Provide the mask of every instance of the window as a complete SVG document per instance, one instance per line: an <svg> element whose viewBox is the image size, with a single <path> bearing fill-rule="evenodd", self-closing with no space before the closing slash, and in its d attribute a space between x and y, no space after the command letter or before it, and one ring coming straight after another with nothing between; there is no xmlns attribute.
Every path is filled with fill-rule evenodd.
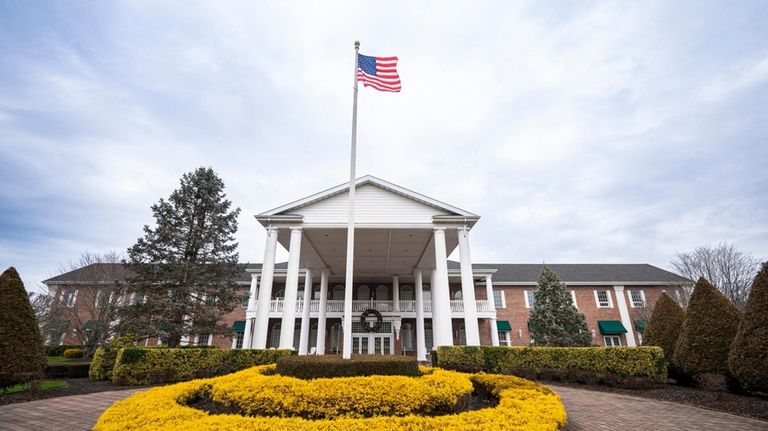
<svg viewBox="0 0 768 431"><path fill-rule="evenodd" d="M578 309L577 301L576 298L576 294L575 290L571 290L570 293L571 293L571 297L574 307Z"/></svg>
<svg viewBox="0 0 768 431"><path fill-rule="evenodd" d="M526 291L528 290L524 291L525 297L525 304L526 308L533 308L535 305L535 291Z"/></svg>
<svg viewBox="0 0 768 431"><path fill-rule="evenodd" d="M104 290L99 290L98 292L97 290L95 305L98 308L103 308L108 306L109 304L110 297L110 293Z"/></svg>
<svg viewBox="0 0 768 431"><path fill-rule="evenodd" d="M310 328L309 340L310 348L316 348L317 346L318 327L317 324L313 324Z"/></svg>
<svg viewBox="0 0 768 431"><path fill-rule="evenodd" d="M607 290L596 290L595 293L596 303L598 308L612 308L613 306L611 296Z"/></svg>
<svg viewBox="0 0 768 431"><path fill-rule="evenodd" d="M210 334L206 333L201 333L203 334L198 334L197 339L197 343L195 343L199 346L207 346L209 343Z"/></svg>
<svg viewBox="0 0 768 431"><path fill-rule="evenodd" d="M413 300L415 299L413 287L406 285L400 288L400 299L403 300Z"/></svg>
<svg viewBox="0 0 768 431"><path fill-rule="evenodd" d="M620 336L616 336L615 335L611 336L604 336L604 340L606 348L607 347L620 347L621 345L621 340Z"/></svg>
<svg viewBox="0 0 768 431"><path fill-rule="evenodd" d="M237 349L242 349L243 347L244 336L244 332L237 332L236 334L235 347Z"/></svg>
<svg viewBox="0 0 768 431"><path fill-rule="evenodd" d="M499 309L500 308L506 308L505 298L504 291L494 289L493 292L494 302L495 308Z"/></svg>
<svg viewBox="0 0 768 431"><path fill-rule="evenodd" d="M313 291L313 300L320 300L321 298L321 286L317 285Z"/></svg>
<svg viewBox="0 0 768 431"><path fill-rule="evenodd" d="M332 296L332 300L344 300L345 291L345 287L342 285L337 285L333 287Z"/></svg>
<svg viewBox="0 0 768 431"><path fill-rule="evenodd" d="M204 302L206 306L213 306L215 305L217 301L217 297L214 295L206 295L205 298Z"/></svg>
<svg viewBox="0 0 768 431"><path fill-rule="evenodd" d="M509 331L498 331L499 343L500 346L511 346L511 332Z"/></svg>
<svg viewBox="0 0 768 431"><path fill-rule="evenodd" d="M466 330L464 324L462 324L459 328L457 332L458 345L462 346L466 345Z"/></svg>
<svg viewBox="0 0 768 431"><path fill-rule="evenodd" d="M277 291L275 295L275 299L284 299L285 295L285 293L284 289L281 289Z"/></svg>
<svg viewBox="0 0 768 431"><path fill-rule="evenodd" d="M141 294L135 293L133 296L132 304L135 305L141 305L144 301L144 296Z"/></svg>
<svg viewBox="0 0 768 431"><path fill-rule="evenodd" d="M425 343L426 349L428 352L433 350L433 334L432 325L428 323L425 323Z"/></svg>
<svg viewBox="0 0 768 431"><path fill-rule="evenodd" d="M409 352L414 350L414 333L413 326L409 323L404 323L401 328L402 346L404 352Z"/></svg>
<svg viewBox="0 0 768 431"><path fill-rule="evenodd" d="M462 300L463 298L463 293L461 290L457 290L458 291L455 291L453 296L454 296L453 300Z"/></svg>
<svg viewBox="0 0 768 431"><path fill-rule="evenodd" d="M77 293L76 289L75 291L71 291L64 294L62 301L66 307L74 307L76 299Z"/></svg>
<svg viewBox="0 0 768 431"><path fill-rule="evenodd" d="M645 298L644 291L640 290L631 290L627 292L629 292L630 300L630 304L632 308L641 308L645 307Z"/></svg>
<svg viewBox="0 0 768 431"><path fill-rule="evenodd" d="M250 297L250 293L249 291L245 291L241 296L241 300L240 307L243 308L247 308L248 306L249 301Z"/></svg>
<svg viewBox="0 0 768 431"><path fill-rule="evenodd" d="M388 290L387 286L383 285L379 285L376 289L375 295L375 299L378 300L388 300Z"/></svg>
<svg viewBox="0 0 768 431"><path fill-rule="evenodd" d="M282 324L278 323L272 327L270 339L270 347L273 348L278 348L280 340L281 325Z"/></svg>
<svg viewBox="0 0 768 431"><path fill-rule="evenodd" d="M331 352L335 354L340 352L339 344L340 344L341 329L341 325L337 322L331 326Z"/></svg>
<svg viewBox="0 0 768 431"><path fill-rule="evenodd" d="M370 290L368 286L366 285L362 285L358 287L358 300L369 300L371 297Z"/></svg>

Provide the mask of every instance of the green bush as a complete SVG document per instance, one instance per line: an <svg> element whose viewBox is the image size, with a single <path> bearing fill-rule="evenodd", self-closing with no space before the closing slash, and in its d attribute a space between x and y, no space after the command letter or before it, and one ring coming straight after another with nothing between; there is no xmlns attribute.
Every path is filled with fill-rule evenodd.
<svg viewBox="0 0 768 431"><path fill-rule="evenodd" d="M257 350L239 349L227 350L219 349L169 348L157 349L132 347L119 349L112 374L112 381L117 384L124 385L138 385L155 384L176 382L222 375L253 366L274 363L281 357L294 354L291 350Z"/></svg>
<svg viewBox="0 0 768 431"><path fill-rule="evenodd" d="M64 352L69 349L82 349L82 346L78 345L49 345L45 347L46 356L63 356Z"/></svg>
<svg viewBox="0 0 768 431"><path fill-rule="evenodd" d="M346 360L338 356L290 356L282 357L277 360L276 373L282 375L305 379L381 375L419 376L418 363L414 357L398 356L367 355L363 356L354 356L350 359Z"/></svg>
<svg viewBox="0 0 768 431"><path fill-rule="evenodd" d="M17 271L12 267L0 274L0 359L0 387L5 387L27 382L42 377L46 364L42 339L34 313L29 301L29 297Z"/></svg>
<svg viewBox="0 0 768 431"><path fill-rule="evenodd" d="M665 357L669 360L673 357L676 342L679 336L685 317L685 311L671 298L667 294L663 294L656 303L650 320L644 332L643 343L644 346L657 346L663 349Z"/></svg>
<svg viewBox="0 0 768 431"><path fill-rule="evenodd" d="M730 346L735 336L742 317L738 308L704 278L700 278L697 282L692 293L680 334L676 344L672 362L690 377L702 374L715 374L724 375L728 373L728 355Z"/></svg>
<svg viewBox="0 0 768 431"><path fill-rule="evenodd" d="M729 368L731 372L745 388L751 391L757 391L768 392L768 368L766 364L768 360L768 262L763 264L753 282L750 294L747 303L744 317L733 342L729 356Z"/></svg>
<svg viewBox="0 0 768 431"><path fill-rule="evenodd" d="M84 352L82 349L76 348L71 348L73 349L68 349L63 352L63 356L67 358L81 358L84 356Z"/></svg>
<svg viewBox="0 0 768 431"><path fill-rule="evenodd" d="M117 356L119 350L126 347L132 347L134 344L134 337L131 335L127 335L116 338L113 338L106 347L98 347L94 354L88 376L92 380L112 380L112 374Z"/></svg>
<svg viewBox="0 0 768 431"><path fill-rule="evenodd" d="M89 373L90 364L81 362L75 363L68 363L53 364L46 367L45 374L46 378L83 378L88 377Z"/></svg>
<svg viewBox="0 0 768 431"><path fill-rule="evenodd" d="M484 371L494 373L507 373L514 374L514 370L530 369L534 370L557 369L583 370L598 373L610 373L622 377L645 377L658 381L665 381L667 376L666 362L661 348L657 347L504 347L478 346L440 346L436 352L437 361L440 367L464 371Z"/></svg>

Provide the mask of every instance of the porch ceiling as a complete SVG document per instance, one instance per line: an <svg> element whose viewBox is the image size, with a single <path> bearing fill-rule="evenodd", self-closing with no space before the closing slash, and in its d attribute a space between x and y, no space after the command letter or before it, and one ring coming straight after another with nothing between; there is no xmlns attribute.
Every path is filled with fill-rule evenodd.
<svg viewBox="0 0 768 431"><path fill-rule="evenodd" d="M395 275L410 276L417 267L434 268L433 230L429 228L422 229L408 228L391 229L387 228L364 228L355 230L355 276L383 277ZM336 228L305 228L302 235L301 258L300 266L315 269L328 268L333 278L343 277L346 271L346 252L347 230ZM458 243L456 229L446 229L446 242L447 254L451 253ZM287 229L281 229L278 234L278 242L288 250L290 235Z"/></svg>

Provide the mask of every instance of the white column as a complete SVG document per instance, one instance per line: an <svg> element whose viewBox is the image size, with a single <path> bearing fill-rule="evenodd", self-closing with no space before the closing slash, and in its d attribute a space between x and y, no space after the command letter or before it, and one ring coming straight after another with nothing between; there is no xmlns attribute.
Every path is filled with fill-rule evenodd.
<svg viewBox="0 0 768 431"><path fill-rule="evenodd" d="M312 274L310 269L306 269L305 276L305 281L303 303L301 327L300 328L300 334L299 355L305 355L308 353L310 320L310 306L312 295Z"/></svg>
<svg viewBox="0 0 768 431"><path fill-rule="evenodd" d="M430 271L430 284L431 310L432 316L431 320L432 326L432 342L433 350L436 349L440 340L440 335L437 329L438 323L440 321L439 317L440 307L437 306L437 302L435 298L435 287L437 283L436 280L436 272L433 268Z"/></svg>
<svg viewBox="0 0 768 431"><path fill-rule="evenodd" d="M439 306L439 320L436 325L433 322L433 332L436 328L439 335L439 343L435 346L449 346L453 345L453 339L450 300L449 281L448 276L446 243L445 238L445 228L439 227L434 229L435 256L436 262L436 285L432 287L433 303L433 314L435 305ZM437 304L434 303L437 298L438 300Z"/></svg>
<svg viewBox="0 0 768 431"><path fill-rule="evenodd" d="M426 343L425 336L424 311L422 271L420 269L415 271L414 276L416 303L416 332L417 354L417 361L426 361Z"/></svg>
<svg viewBox="0 0 768 431"><path fill-rule="evenodd" d="M395 275L394 277L393 275L393 295L394 311L400 311L399 300L399 276Z"/></svg>
<svg viewBox="0 0 768 431"><path fill-rule="evenodd" d="M274 265L278 233L278 229L271 226L267 228L267 234L264 258L262 266L261 283L255 318L253 322L254 328L254 335L251 344L251 348L262 349L266 348L266 343L268 331L269 314L272 292L274 273Z"/></svg>
<svg viewBox="0 0 768 431"><path fill-rule="evenodd" d="M488 299L490 306L495 310L495 301L493 293L492 277L489 275L485 277L486 287L486 295ZM492 346L499 346L499 341L497 325L497 319L495 318L490 319L491 333L491 340Z"/></svg>
<svg viewBox="0 0 768 431"><path fill-rule="evenodd" d="M296 302L298 291L299 266L302 231L301 227L290 227L289 259L288 262L284 302L279 347L281 349L293 349L293 344L296 313Z"/></svg>
<svg viewBox="0 0 768 431"><path fill-rule="evenodd" d="M252 347L253 334L255 318L257 310L257 302L256 298L258 293L258 274L252 273L251 276L252 278L250 288L248 304L246 312L245 329L243 341L243 348L247 349Z"/></svg>
<svg viewBox="0 0 768 431"><path fill-rule="evenodd" d="M634 334L634 328L630 319L625 297L624 292L624 286L614 286L616 301L619 311L622 323L627 330L626 337L628 347L629 346L637 346Z"/></svg>
<svg viewBox="0 0 768 431"><path fill-rule="evenodd" d="M457 230L460 255L460 267L462 291L462 297L464 308L464 314L466 337L466 344L469 346L479 346L480 342L479 329L477 315L477 305L475 297L475 291L468 235L468 230L465 226Z"/></svg>
<svg viewBox="0 0 768 431"><path fill-rule="evenodd" d="M316 347L316 354L321 355L325 355L326 327L326 314L328 290L328 280L329 274L328 270L323 270L321 273L320 298L318 320L318 325Z"/></svg>

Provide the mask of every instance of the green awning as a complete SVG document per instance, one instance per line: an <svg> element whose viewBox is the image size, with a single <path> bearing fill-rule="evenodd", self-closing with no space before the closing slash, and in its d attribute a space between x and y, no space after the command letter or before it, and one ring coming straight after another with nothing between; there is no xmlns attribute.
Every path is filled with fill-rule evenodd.
<svg viewBox="0 0 768 431"><path fill-rule="evenodd" d="M234 332L245 332L246 321L244 320L238 320L234 322L232 327Z"/></svg>
<svg viewBox="0 0 768 431"><path fill-rule="evenodd" d="M597 322L601 334L606 335L615 335L627 333L626 329L623 325L621 321L615 320L601 320Z"/></svg>
<svg viewBox="0 0 768 431"><path fill-rule="evenodd" d="M648 323L646 320L641 319L635 321L635 326L640 333L643 333Z"/></svg>
<svg viewBox="0 0 768 431"><path fill-rule="evenodd" d="M498 320L497 323L497 330L500 331L511 331L511 325L509 321L503 320Z"/></svg>

